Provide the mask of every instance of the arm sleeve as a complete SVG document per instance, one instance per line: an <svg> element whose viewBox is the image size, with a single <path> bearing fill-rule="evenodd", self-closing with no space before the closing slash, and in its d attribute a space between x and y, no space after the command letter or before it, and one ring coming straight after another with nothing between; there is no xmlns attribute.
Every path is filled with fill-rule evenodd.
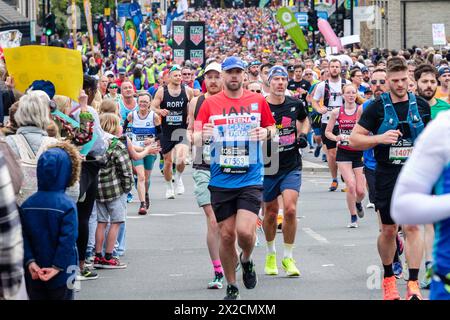
<svg viewBox="0 0 450 320"><path fill-rule="evenodd" d="M400 224L427 224L436 222L450 217L450 194L438 195L432 195L432 190L449 161L450 139L449 129L450 121L438 118L429 124L429 126L418 139L414 151L402 170L393 193L391 209L393 219ZM446 136L443 137L444 132Z"/></svg>
<svg viewBox="0 0 450 320"><path fill-rule="evenodd" d="M274 119L269 106L266 100L263 97L261 104L261 127L267 127L271 126L275 124L275 119Z"/></svg>
<svg viewBox="0 0 450 320"><path fill-rule="evenodd" d="M61 270L66 270L67 266L67 262L72 258L74 247L76 243L78 226L77 212L75 207L72 207L65 213L62 219L61 225L61 229L59 234L58 243L52 263L53 266Z"/></svg>
<svg viewBox="0 0 450 320"><path fill-rule="evenodd" d="M323 82L319 82L321 83L317 84L315 92L313 98L314 100L319 101L323 98L324 94L324 89L325 83Z"/></svg>
<svg viewBox="0 0 450 320"><path fill-rule="evenodd" d="M378 104L375 100L366 107L361 115L360 119L358 123L361 126L367 130L375 134L377 130L377 124L375 120L376 120L378 116L377 113L377 108Z"/></svg>
<svg viewBox="0 0 450 320"><path fill-rule="evenodd" d="M127 149L122 146L116 146L115 166L116 166L118 172L117 173L119 179L120 179L124 193L127 193L131 191L133 182L133 176L131 160L130 160Z"/></svg>
<svg viewBox="0 0 450 320"><path fill-rule="evenodd" d="M298 107L299 112L298 113L297 120L302 121L306 118L307 118L307 114L305 104L300 99Z"/></svg>

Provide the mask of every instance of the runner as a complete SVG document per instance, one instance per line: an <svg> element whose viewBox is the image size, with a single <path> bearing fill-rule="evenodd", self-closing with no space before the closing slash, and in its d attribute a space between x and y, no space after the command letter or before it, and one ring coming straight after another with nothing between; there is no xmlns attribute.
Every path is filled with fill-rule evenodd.
<svg viewBox="0 0 450 320"><path fill-rule="evenodd" d="M438 115L425 130L418 141L408 161L405 165L397 181L392 200L392 217L398 224L434 224L437 231L433 251L433 275L430 290L430 300L450 300L450 247L449 243L450 221L449 180L450 174L450 112L446 111Z"/></svg>
<svg viewBox="0 0 450 320"><path fill-rule="evenodd" d="M367 208L375 208L375 179L376 161L374 156L374 152L373 148L369 148L371 149L364 150L363 156L364 162L364 173L367 183L369 199L369 203L367 204ZM380 98L381 94L387 91L386 76L386 71L383 69L375 69L371 76L370 82L371 90L373 91L374 95L373 99L366 101L363 105L363 112L367 106L375 100Z"/></svg>
<svg viewBox="0 0 450 320"><path fill-rule="evenodd" d="M280 66L271 67L269 75L270 93L266 98L276 122L277 134L273 141L276 146L271 146L272 141L268 142L268 157L265 161L265 174L263 186L264 214L263 226L267 244L267 252L264 272L268 275L277 275L278 271L276 258L275 239L277 228L277 218L279 211L278 197L281 196L283 207L283 219L282 228L284 243L284 255L282 261L282 266L288 276L301 276L293 258L293 250L297 228L296 206L300 190L302 161L299 149L307 147L306 135L309 131L310 127L304 102L295 98L285 96L285 91L288 85L288 75L286 70ZM301 126L301 131L297 133L297 126Z"/></svg>
<svg viewBox="0 0 450 320"><path fill-rule="evenodd" d="M395 244L398 227L392 219L390 209L391 199L394 186L403 164L407 160L416 139L430 119L430 110L428 104L423 99L417 98L412 94L407 92L408 76L408 70L405 60L400 57L394 57L389 59L387 66L387 82L390 92L383 93L380 100L373 101L363 113L358 123L352 132L349 143L356 149L362 150L371 148L375 148L375 157L377 162L376 173L376 208L380 215L382 224L381 231L378 240L378 249L384 268L383 291L383 299L388 300L396 300L400 299L392 266L396 248ZM418 282L418 276L423 250L423 245L418 226L404 225L403 230L406 236L409 276L406 299L422 299ZM371 131L373 135L369 135Z"/></svg>
<svg viewBox="0 0 450 320"><path fill-rule="evenodd" d="M132 146L145 147L144 141L148 138L155 138L157 132L156 127L160 125L161 123L160 117L150 110L151 97L150 94L145 91L138 94L138 108L128 114L127 119L131 126ZM138 179L137 186L138 195L140 202L140 207L138 213L141 215L145 215L150 206L149 192L151 172L157 155L148 155L142 159L132 161Z"/></svg>
<svg viewBox="0 0 450 320"><path fill-rule="evenodd" d="M338 187L336 156L336 142L328 139L325 134L325 130L330 117L330 114L333 109L343 105L342 92L342 87L346 84L350 82L340 77L341 71L341 62L337 59L332 59L329 63L329 80L319 83L316 87L312 102L313 109L322 114L322 126L321 124L322 141L326 148L326 156L328 165L332 178L332 183L328 191L335 191ZM333 134L338 135L338 127L336 124L333 128ZM323 100L323 106L321 107L319 103L322 98Z"/></svg>
<svg viewBox="0 0 450 320"><path fill-rule="evenodd" d="M214 270L214 279L208 283L208 289L221 289L223 285L224 274L219 255L219 230L216 219L211 204L211 196L208 187L210 180L210 160L209 141L205 141L203 148L194 148L194 159L193 166L194 170L193 177L195 184L195 188L194 193L196 197L198 205L202 207L207 219L207 243L210 256ZM205 94L191 100L189 108L189 126L188 128L190 136L193 134L195 120L205 99L222 91L223 85L221 77L221 65L216 62L213 62L205 68L204 79L207 91Z"/></svg>
<svg viewBox="0 0 450 320"><path fill-rule="evenodd" d="M443 66L439 68L438 73L439 71L439 76L438 81L439 79L440 85L437 91L436 90L435 98L442 98L444 99L449 96L450 92L449 88L450 84L450 67L448 66Z"/></svg>
<svg viewBox="0 0 450 320"><path fill-rule="evenodd" d="M306 99L308 92L311 87L311 83L306 80L307 79L303 79L303 66L301 65L295 65L294 68L294 75L293 79L289 81L287 89L290 90L293 95L299 97L303 100L304 103L306 103ZM312 76L312 72L311 70L311 74Z"/></svg>
<svg viewBox="0 0 450 320"><path fill-rule="evenodd" d="M152 110L158 115L162 117L162 125L161 146L164 159L164 177L167 185L166 194L166 199L175 199L175 193L181 196L185 191L181 176L185 168L185 161L189 151L186 139L188 104L193 97L192 89L181 85L182 81L181 74L181 67L175 65L170 69L168 85L159 88L151 105ZM172 165L174 161L174 155L176 158L176 171L175 178L176 190L174 190L172 179Z"/></svg>
<svg viewBox="0 0 450 320"><path fill-rule="evenodd" d="M450 109L450 105L440 99L435 98L438 83L437 79L438 75L437 70L432 65L426 64L422 64L417 67L414 75L417 82L417 89L419 96L428 101L431 111L431 118L434 120L439 113ZM426 272L421 284L421 288L426 289L430 288L432 277L432 251L434 236L435 238L434 228L432 224L428 224L424 226L424 234L425 268Z"/></svg>
<svg viewBox="0 0 450 320"><path fill-rule="evenodd" d="M363 173L363 164L362 160L363 152L353 149L349 144L348 139L355 125L361 116L362 110L361 106L356 104L357 90L353 84L343 86L343 92L344 104L340 108L336 108L331 112L329 121L326 128L326 137L331 140L337 142L337 147L336 162L346 184L346 193L347 205L351 215L351 221L347 228L358 228L357 220L364 217L364 210L362 205L362 201L365 196L365 186L366 182ZM339 131L338 135L333 134L333 127L337 120Z"/></svg>
<svg viewBox="0 0 450 320"><path fill-rule="evenodd" d="M238 261L236 251L236 239L242 250L239 259L242 265L244 286L249 289L253 289L257 283L255 265L251 256L255 244L257 216L261 205L262 178L262 155L260 141L272 137L275 130L274 126L275 122L265 99L259 94L246 91L242 89L244 63L238 57L228 57L222 64L222 76L224 80L224 91L206 99L197 117L203 126L203 139L209 139L213 136L213 145L211 151L211 179L209 187L211 194L211 203L219 225L220 239L219 251L228 285L225 299L239 299L239 291L236 280L236 265ZM199 141L199 133L195 133L195 141Z"/></svg>

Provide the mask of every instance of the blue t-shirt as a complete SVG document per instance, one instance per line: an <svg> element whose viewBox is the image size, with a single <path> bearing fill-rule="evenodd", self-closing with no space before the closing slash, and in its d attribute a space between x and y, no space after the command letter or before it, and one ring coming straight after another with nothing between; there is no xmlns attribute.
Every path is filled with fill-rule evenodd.
<svg viewBox="0 0 450 320"><path fill-rule="evenodd" d="M376 168L376 161L374 155L374 150L372 147L371 149L365 150L363 154L365 168L366 166L368 169L375 170ZM363 112L369 104L373 101L373 99L365 102L364 101L363 108Z"/></svg>

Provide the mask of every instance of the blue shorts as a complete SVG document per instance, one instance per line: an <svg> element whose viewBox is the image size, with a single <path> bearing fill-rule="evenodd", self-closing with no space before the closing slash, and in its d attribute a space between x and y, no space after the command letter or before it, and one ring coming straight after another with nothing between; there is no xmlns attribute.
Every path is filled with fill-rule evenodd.
<svg viewBox="0 0 450 320"><path fill-rule="evenodd" d="M295 170L276 175L270 176L264 176L263 187L263 202L270 202L276 199L283 191L287 189L296 191L299 193L300 191L302 174L300 170Z"/></svg>
<svg viewBox="0 0 450 320"><path fill-rule="evenodd" d="M450 289L448 285L446 290L446 287L444 283L440 281L437 281L433 279L430 288L430 297L429 295L430 300L450 300Z"/></svg>
<svg viewBox="0 0 450 320"><path fill-rule="evenodd" d="M321 133L321 129L320 127L318 128L313 128L314 135L317 136L321 136L322 132Z"/></svg>
<svg viewBox="0 0 450 320"><path fill-rule="evenodd" d="M145 170L152 170L156 159L156 155L149 155L139 160L133 160L132 163L134 167L141 166L143 165Z"/></svg>

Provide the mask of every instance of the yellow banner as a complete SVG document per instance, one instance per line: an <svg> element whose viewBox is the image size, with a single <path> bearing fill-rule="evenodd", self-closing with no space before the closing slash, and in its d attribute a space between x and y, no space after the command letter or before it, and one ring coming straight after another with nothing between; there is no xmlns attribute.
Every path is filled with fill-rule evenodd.
<svg viewBox="0 0 450 320"><path fill-rule="evenodd" d="M78 101L79 92L83 84L83 75L81 54L79 51L62 48L45 46L24 46L15 48L5 48L4 51L8 73L14 77L17 90L23 92L36 80L44 80L51 81L54 85L56 90L56 94L67 96L74 100Z"/></svg>

